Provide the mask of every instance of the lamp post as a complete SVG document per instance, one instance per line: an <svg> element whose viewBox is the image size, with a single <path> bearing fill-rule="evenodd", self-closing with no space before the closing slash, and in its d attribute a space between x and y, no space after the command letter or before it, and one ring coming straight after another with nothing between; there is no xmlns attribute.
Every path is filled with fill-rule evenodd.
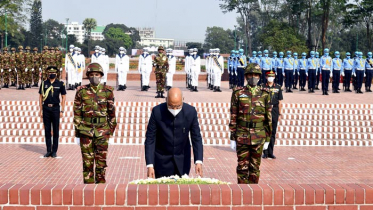
<svg viewBox="0 0 373 210"><path fill-rule="evenodd" d="M66 29L65 27L66 31L65 29L66 37L66 51L65 51L67 54L68 50L68 31L67 30L69 18L66 18Z"/></svg>
<svg viewBox="0 0 373 210"><path fill-rule="evenodd" d="M234 25L235 28L234 33L235 38L234 49L237 50L236 45L237 41L236 36L236 27L238 26Z"/></svg>
<svg viewBox="0 0 373 210"><path fill-rule="evenodd" d="M7 47L7 33L8 35L7 30L7 12L5 9L5 47Z"/></svg>

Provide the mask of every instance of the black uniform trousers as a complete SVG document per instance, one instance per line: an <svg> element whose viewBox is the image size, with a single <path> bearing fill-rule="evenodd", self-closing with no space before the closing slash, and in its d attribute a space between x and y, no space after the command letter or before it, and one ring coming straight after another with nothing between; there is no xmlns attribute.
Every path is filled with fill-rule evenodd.
<svg viewBox="0 0 373 210"><path fill-rule="evenodd" d="M286 76L285 81L285 87L287 88L291 88L292 84L294 71L292 70L285 70L285 78Z"/></svg>
<svg viewBox="0 0 373 210"><path fill-rule="evenodd" d="M340 70L333 70L333 80L332 87L334 90L338 90L340 81Z"/></svg>
<svg viewBox="0 0 373 210"><path fill-rule="evenodd" d="M275 83L279 84L282 88L283 85L283 81L284 83L282 68L277 68L277 74Z"/></svg>
<svg viewBox="0 0 373 210"><path fill-rule="evenodd" d="M267 82L266 76L267 72L271 71L269 70L262 70L262 74L259 82L258 85L262 84L266 84Z"/></svg>
<svg viewBox="0 0 373 210"><path fill-rule="evenodd" d="M370 89L371 87L373 75L373 70L366 70L366 76L365 87Z"/></svg>
<svg viewBox="0 0 373 210"><path fill-rule="evenodd" d="M322 90L327 91L328 91L329 82L330 74L330 70L322 70Z"/></svg>
<svg viewBox="0 0 373 210"><path fill-rule="evenodd" d="M307 78L306 73L306 71L301 69L299 72L299 86L303 88L305 87Z"/></svg>
<svg viewBox="0 0 373 210"><path fill-rule="evenodd" d="M59 133L60 113L60 106L48 107L44 105L43 106L43 120L45 131L45 140L47 148L47 152L52 152L56 153L58 148L59 138ZM53 128L53 149L51 143L51 136L52 126Z"/></svg>
<svg viewBox="0 0 373 210"><path fill-rule="evenodd" d="M356 70L356 82L357 88L362 88L362 85L364 77L364 71L362 70Z"/></svg>
<svg viewBox="0 0 373 210"><path fill-rule="evenodd" d="M298 83L298 81L299 75L297 71L295 71L295 75L293 75L293 86L295 86L296 87Z"/></svg>
<svg viewBox="0 0 373 210"><path fill-rule="evenodd" d="M237 85L237 80L235 72L235 69L234 68L230 68L229 79L229 84L235 86Z"/></svg>
<svg viewBox="0 0 373 210"><path fill-rule="evenodd" d="M315 87L318 87L320 80L321 70L318 69L316 73L316 83Z"/></svg>
<svg viewBox="0 0 373 210"><path fill-rule="evenodd" d="M351 78L352 74L352 70L345 70L344 73L345 74L344 79L344 86L348 89L350 89Z"/></svg>
<svg viewBox="0 0 373 210"><path fill-rule="evenodd" d="M279 112L279 106L277 105L273 105L272 112L272 132L270 142L267 150L264 150L264 154L269 155L273 155L275 142L276 138L277 128L278 124Z"/></svg>
<svg viewBox="0 0 373 210"><path fill-rule="evenodd" d="M308 72L308 89L313 89L315 88L316 78L316 70L314 69L309 69Z"/></svg>
<svg viewBox="0 0 373 210"><path fill-rule="evenodd" d="M244 74L244 68L242 67L237 67L237 86L240 87L244 87L244 83L245 79Z"/></svg>

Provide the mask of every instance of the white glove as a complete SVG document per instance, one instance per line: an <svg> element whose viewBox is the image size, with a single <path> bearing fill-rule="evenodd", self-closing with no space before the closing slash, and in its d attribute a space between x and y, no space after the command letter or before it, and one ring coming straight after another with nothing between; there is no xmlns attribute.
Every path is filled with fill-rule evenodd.
<svg viewBox="0 0 373 210"><path fill-rule="evenodd" d="M231 141L231 142L230 146L232 150L236 151L236 141Z"/></svg>
<svg viewBox="0 0 373 210"><path fill-rule="evenodd" d="M285 73L283 73L284 78L285 77Z"/></svg>
<svg viewBox="0 0 373 210"><path fill-rule="evenodd" d="M25 71L26 73L28 70L28 68L26 68Z"/></svg>
<svg viewBox="0 0 373 210"><path fill-rule="evenodd" d="M275 75L277 75L277 72L275 72Z"/></svg>
<svg viewBox="0 0 373 210"><path fill-rule="evenodd" d="M110 145L114 144L114 138L109 138L109 140L108 144Z"/></svg>
<svg viewBox="0 0 373 210"><path fill-rule="evenodd" d="M62 72L62 68L60 68L60 72Z"/></svg>
<svg viewBox="0 0 373 210"><path fill-rule="evenodd" d="M343 71L341 75L344 77L345 75Z"/></svg>
<svg viewBox="0 0 373 210"><path fill-rule="evenodd" d="M265 142L264 145L263 150L267 150L269 145L269 142Z"/></svg>
<svg viewBox="0 0 373 210"><path fill-rule="evenodd" d="M3 69L1 69L1 74L3 71Z"/></svg>
<svg viewBox="0 0 373 210"><path fill-rule="evenodd" d="M41 68L39 68L39 71L41 71Z"/></svg>
<svg viewBox="0 0 373 210"><path fill-rule="evenodd" d="M308 73L306 73L306 76L308 76Z"/></svg>
<svg viewBox="0 0 373 210"><path fill-rule="evenodd" d="M15 72L17 72L17 69L15 67Z"/></svg>
<svg viewBox="0 0 373 210"><path fill-rule="evenodd" d="M364 77L366 77L366 73L364 73Z"/></svg>
<svg viewBox="0 0 373 210"><path fill-rule="evenodd" d="M11 69L9 69L9 72L11 72Z"/></svg>
<svg viewBox="0 0 373 210"><path fill-rule="evenodd" d="M334 75L330 74L330 78L334 77L332 76Z"/></svg>
<svg viewBox="0 0 373 210"><path fill-rule="evenodd" d="M33 67L31 71L32 71L33 73L34 69Z"/></svg>
<svg viewBox="0 0 373 210"><path fill-rule="evenodd" d="M78 137L75 138L75 143L80 146L80 138Z"/></svg>
<svg viewBox="0 0 373 210"><path fill-rule="evenodd" d="M351 74L356 77L356 73Z"/></svg>
<svg viewBox="0 0 373 210"><path fill-rule="evenodd" d="M293 75L297 74L295 73L294 71Z"/></svg>
<svg viewBox="0 0 373 210"><path fill-rule="evenodd" d="M234 74L237 76L238 75L237 72L236 70Z"/></svg>

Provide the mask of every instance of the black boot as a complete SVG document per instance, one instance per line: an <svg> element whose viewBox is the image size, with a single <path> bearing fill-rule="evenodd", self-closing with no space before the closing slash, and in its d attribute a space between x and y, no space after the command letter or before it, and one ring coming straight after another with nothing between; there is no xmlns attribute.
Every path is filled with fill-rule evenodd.
<svg viewBox="0 0 373 210"><path fill-rule="evenodd" d="M194 91L194 92L198 92L197 87L198 86L195 86Z"/></svg>
<svg viewBox="0 0 373 210"><path fill-rule="evenodd" d="M22 86L20 85L19 85L17 90L22 90Z"/></svg>
<svg viewBox="0 0 373 210"><path fill-rule="evenodd" d="M52 152L51 156L52 158L56 158L57 156L56 152Z"/></svg>
<svg viewBox="0 0 373 210"><path fill-rule="evenodd" d="M192 89L191 87L190 92L193 92L194 90L194 86L192 86Z"/></svg>
<svg viewBox="0 0 373 210"><path fill-rule="evenodd" d="M289 86L288 92L290 93L294 93L293 92Z"/></svg>
<svg viewBox="0 0 373 210"><path fill-rule="evenodd" d="M214 90L214 86L212 84L210 87L210 90Z"/></svg>
<svg viewBox="0 0 373 210"><path fill-rule="evenodd" d="M142 91L146 91L146 86L142 86L141 92Z"/></svg>
<svg viewBox="0 0 373 210"><path fill-rule="evenodd" d="M161 92L161 98L165 98L164 94L163 96L164 93L165 92Z"/></svg>
<svg viewBox="0 0 373 210"><path fill-rule="evenodd" d="M104 82L104 86L106 86L106 82Z"/></svg>
<svg viewBox="0 0 373 210"><path fill-rule="evenodd" d="M125 91L126 88L127 89L126 83L123 87Z"/></svg>
<svg viewBox="0 0 373 210"><path fill-rule="evenodd" d="M319 90L318 85L317 87L316 85L315 90Z"/></svg>
<svg viewBox="0 0 373 210"><path fill-rule="evenodd" d="M325 90L325 95L329 95L328 92L328 90Z"/></svg>
<svg viewBox="0 0 373 210"><path fill-rule="evenodd" d="M46 157L50 157L52 154L52 152L48 151L50 152L48 152L43 156Z"/></svg>
<svg viewBox="0 0 373 210"><path fill-rule="evenodd" d="M371 87L369 87L367 91L368 92L372 92L371 89Z"/></svg>
<svg viewBox="0 0 373 210"><path fill-rule="evenodd" d="M21 86L22 90L25 90L25 85L22 84Z"/></svg>
<svg viewBox="0 0 373 210"><path fill-rule="evenodd" d="M156 98L161 98L160 92L157 92L157 96L154 97Z"/></svg>
<svg viewBox="0 0 373 210"><path fill-rule="evenodd" d="M9 84L7 83L5 83L4 86L4 88L9 88Z"/></svg>

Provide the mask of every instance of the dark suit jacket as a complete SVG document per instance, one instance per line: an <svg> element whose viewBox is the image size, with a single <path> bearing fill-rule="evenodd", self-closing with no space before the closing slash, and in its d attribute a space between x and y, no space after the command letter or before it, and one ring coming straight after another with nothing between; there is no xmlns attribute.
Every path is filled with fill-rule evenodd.
<svg viewBox="0 0 373 210"><path fill-rule="evenodd" d="M193 148L194 161L200 160L203 161L203 147L197 113L196 109L194 107L184 103L182 109L179 114L175 117L168 111L167 104L164 103L154 107L148 124L145 143L145 152L146 164L153 164L154 166L156 177L175 175L176 174L180 175L189 174L191 165L191 148L189 136L190 135Z"/></svg>

